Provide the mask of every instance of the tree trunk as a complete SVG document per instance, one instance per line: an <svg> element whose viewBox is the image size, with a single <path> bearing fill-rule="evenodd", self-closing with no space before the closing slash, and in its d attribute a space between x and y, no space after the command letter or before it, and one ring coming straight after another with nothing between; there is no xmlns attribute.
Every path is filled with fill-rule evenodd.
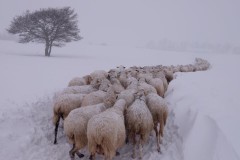
<svg viewBox="0 0 240 160"><path fill-rule="evenodd" d="M52 42L49 46L48 56L50 57L50 55L52 47Z"/></svg>
<svg viewBox="0 0 240 160"><path fill-rule="evenodd" d="M48 43L46 41L45 52L45 56L50 56L49 53L49 47L50 47Z"/></svg>

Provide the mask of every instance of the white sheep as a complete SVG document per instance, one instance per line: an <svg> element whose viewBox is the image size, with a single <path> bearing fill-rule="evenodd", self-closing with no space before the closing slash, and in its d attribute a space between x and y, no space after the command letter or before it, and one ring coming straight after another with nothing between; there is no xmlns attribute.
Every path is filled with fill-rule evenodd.
<svg viewBox="0 0 240 160"><path fill-rule="evenodd" d="M76 86L89 85L90 83L90 77L91 79L90 75L87 75L83 77L75 77L71 80L69 81L68 86L68 87L72 86Z"/></svg>
<svg viewBox="0 0 240 160"><path fill-rule="evenodd" d="M95 71L91 73L90 72L91 81L97 78L98 79L103 79L107 78L108 74L106 71L102 70L97 70Z"/></svg>
<svg viewBox="0 0 240 160"><path fill-rule="evenodd" d="M138 80L134 77L128 77L127 80L127 88L125 89L137 89L138 84Z"/></svg>
<svg viewBox="0 0 240 160"><path fill-rule="evenodd" d="M142 157L142 148L144 143L145 143L149 136L153 128L153 119L151 114L147 106L146 106L144 93L143 92L145 91L139 91L136 96L136 98L132 105L126 110L126 127L129 133L128 135L130 140L133 140L133 153L132 157L135 158L136 156L136 135L140 135L139 143L139 148L140 152L139 155L141 159Z"/></svg>
<svg viewBox="0 0 240 160"><path fill-rule="evenodd" d="M98 89L104 91L106 91L106 93L109 87L110 85L111 87L111 83L108 79L104 79L100 81L100 84Z"/></svg>
<svg viewBox="0 0 240 160"><path fill-rule="evenodd" d="M196 71L201 71L209 69L211 65L210 64L208 61L200 58L196 58L195 60L195 64L194 65L196 69Z"/></svg>
<svg viewBox="0 0 240 160"><path fill-rule="evenodd" d="M120 93L121 91L125 90L125 89L120 82L116 77L110 77L110 81L114 90L116 93Z"/></svg>
<svg viewBox="0 0 240 160"><path fill-rule="evenodd" d="M168 86L168 82L166 78L164 73L162 72L164 71L156 71L158 72L154 73L154 78L160 78L163 82L165 93L167 90Z"/></svg>
<svg viewBox="0 0 240 160"><path fill-rule="evenodd" d="M117 95L117 99L124 99L126 101L126 105L129 106L132 104L135 99L135 95L136 91L135 89L127 89L121 92Z"/></svg>
<svg viewBox="0 0 240 160"><path fill-rule="evenodd" d="M57 97L60 93L60 95L63 94L88 94L94 91L96 91L98 90L91 85L84 85L82 86L72 86L65 88L62 92L58 93L57 92Z"/></svg>
<svg viewBox="0 0 240 160"><path fill-rule="evenodd" d="M157 90L151 85L147 83L146 84L146 79L145 78L141 78L140 80L139 78L138 88L139 90L143 90L145 94L146 95L150 93L157 93Z"/></svg>
<svg viewBox="0 0 240 160"><path fill-rule="evenodd" d="M158 95L162 97L164 97L165 90L164 85L162 79L158 78L153 78L149 79L146 79L147 83L153 86L156 90Z"/></svg>
<svg viewBox="0 0 240 160"><path fill-rule="evenodd" d="M127 68L121 65L119 66L118 66L114 69L110 69L108 72L109 75L112 76L117 77L121 72L125 71L125 68Z"/></svg>
<svg viewBox="0 0 240 160"><path fill-rule="evenodd" d="M111 85L109 85L107 91L108 92L106 92L99 90L86 95L83 99L82 101L82 105L81 105L82 107L96 104L104 102L104 98L105 99L109 97L113 97L115 100L116 96L115 91L114 92L114 87Z"/></svg>
<svg viewBox="0 0 240 160"><path fill-rule="evenodd" d="M114 106L99 114L92 117L89 121L87 127L87 131L88 145L89 151L91 154L91 160L95 160L95 155L98 149L104 153L105 159L106 160L112 160L116 153L117 149L123 145L125 141L126 135L124 121L124 115L123 115L126 108L126 101L122 99L121 99L116 102Z"/></svg>
<svg viewBox="0 0 240 160"><path fill-rule="evenodd" d="M127 77L128 79L127 71L124 71L120 72L120 73L118 77L119 80L121 84L124 88L127 88Z"/></svg>
<svg viewBox="0 0 240 160"><path fill-rule="evenodd" d="M174 78L173 74L174 74L172 70L168 69L165 69L163 70L168 83L170 83L173 79Z"/></svg>
<svg viewBox="0 0 240 160"><path fill-rule="evenodd" d="M107 93L103 91L99 90L97 91L95 91L88 94L84 97L82 101L82 105L80 106L84 107L82 106L87 106L96 104L101 103L103 102L104 98L105 97Z"/></svg>
<svg viewBox="0 0 240 160"><path fill-rule="evenodd" d="M70 156L73 160L75 153L79 156L79 158L83 157L84 155L78 152L78 151L86 146L88 142L87 137L87 124L90 118L104 111L108 108L113 106L116 100L116 96L109 96L104 99L104 103L100 103L98 104L85 107L83 107L72 110L64 121L64 130L70 144L73 144L73 148L69 151Z"/></svg>
<svg viewBox="0 0 240 160"><path fill-rule="evenodd" d="M127 76L137 78L137 76L139 72L139 70L135 67L131 67L125 70L127 75Z"/></svg>
<svg viewBox="0 0 240 160"><path fill-rule="evenodd" d="M165 126L168 115L168 108L166 103L163 98L158 95L154 93L151 93L147 95L146 99L146 103L152 115L154 124L154 129L156 134L157 144L157 149L159 153L160 151L160 136L164 137L163 136L163 134L164 126ZM159 130L158 128L158 124L160 125Z"/></svg>
<svg viewBox="0 0 240 160"><path fill-rule="evenodd" d="M78 108L81 106L82 100L84 98L85 94L61 94L63 95L59 95L54 101L53 112L53 123L55 126L55 135L54 144L58 143L57 142L57 136L58 128L60 120L61 117L63 120L67 117L71 110Z"/></svg>

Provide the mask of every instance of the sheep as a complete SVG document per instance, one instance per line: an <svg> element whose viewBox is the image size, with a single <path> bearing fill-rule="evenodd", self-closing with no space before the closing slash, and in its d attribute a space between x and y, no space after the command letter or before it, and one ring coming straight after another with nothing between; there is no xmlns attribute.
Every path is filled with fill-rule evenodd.
<svg viewBox="0 0 240 160"><path fill-rule="evenodd" d="M145 72L140 72L137 76L138 79L143 79L141 78L147 79L151 79L153 76L153 74L149 72L143 71Z"/></svg>
<svg viewBox="0 0 240 160"><path fill-rule="evenodd" d="M167 90L168 86L168 82L166 78L164 73L162 71L158 71L155 73L154 74L153 78L160 78L163 82L165 93Z"/></svg>
<svg viewBox="0 0 240 160"><path fill-rule="evenodd" d="M66 119L65 118L64 125L64 131L66 135L68 138L69 143L74 145L73 146L69 153L70 156L73 160L76 153L80 159L84 156L83 154L78 152L78 151L86 146L88 142L87 137L87 124L90 118L100 113L113 106L116 100L116 96L111 95L107 97L106 96L103 103L101 103L85 107L78 108L71 111Z"/></svg>
<svg viewBox="0 0 240 160"><path fill-rule="evenodd" d="M152 115L154 124L154 129L156 134L157 144L157 151L160 152L161 152L160 147L160 136L164 137L163 136L163 131L165 124L166 126L166 122L168 115L168 108L166 103L163 98L158 95L154 93L151 93L146 96L146 103ZM160 124L160 128L158 131L158 124Z"/></svg>
<svg viewBox="0 0 240 160"><path fill-rule="evenodd" d="M90 84L94 88L98 90L106 91L108 87L111 83L107 78L96 78L92 80Z"/></svg>
<svg viewBox="0 0 240 160"><path fill-rule="evenodd" d="M164 97L165 90L163 82L160 78L150 78L152 79L147 79L146 82L151 85L156 89L158 95L162 97Z"/></svg>
<svg viewBox="0 0 240 160"><path fill-rule="evenodd" d="M68 86L68 87L72 86L76 86L89 85L90 83L90 75L87 75L83 77L76 77L69 81Z"/></svg>
<svg viewBox="0 0 240 160"><path fill-rule="evenodd" d="M137 78L138 73L139 73L138 69L134 67L130 67L129 69L126 69L126 72L127 76Z"/></svg>
<svg viewBox="0 0 240 160"><path fill-rule="evenodd" d="M127 80L128 76L126 72L127 71L124 71L120 72L120 73L118 77L119 80L121 84L124 88L127 88Z"/></svg>
<svg viewBox="0 0 240 160"><path fill-rule="evenodd" d="M124 121L124 115L123 115L126 108L126 101L122 99L118 100L117 100L113 107L108 109L105 111L99 114L92 117L89 121L87 127L87 131L88 145L89 151L91 154L90 159L95 160L95 155L98 149L104 153L105 159L106 160L112 160L116 153L117 149L123 145L125 141L126 135Z"/></svg>
<svg viewBox="0 0 240 160"><path fill-rule="evenodd" d="M200 58L196 58L195 60L195 64L194 64L196 68L197 71L202 71L206 70L210 68L210 63L209 62L205 60Z"/></svg>
<svg viewBox="0 0 240 160"><path fill-rule="evenodd" d="M168 83L170 83L170 81L172 81L174 77L173 75L173 71L169 69L165 69L163 70Z"/></svg>
<svg viewBox="0 0 240 160"><path fill-rule="evenodd" d="M138 84L138 80L134 77L130 77L128 78L127 79L127 86L126 90L129 89L137 89Z"/></svg>
<svg viewBox="0 0 240 160"><path fill-rule="evenodd" d="M110 81L113 87L115 92L118 93L119 93L124 90L125 90L125 89L120 82L116 77L110 77Z"/></svg>
<svg viewBox="0 0 240 160"><path fill-rule="evenodd" d="M107 91L109 87L110 85L111 87L111 83L108 79L104 79L100 81L100 84L98 89L103 91L107 92Z"/></svg>
<svg viewBox="0 0 240 160"><path fill-rule="evenodd" d="M126 105L129 106L132 104L135 99L135 96L134 96L136 92L136 90L134 89L127 89L121 92L117 95L117 99L124 99L126 101Z"/></svg>
<svg viewBox="0 0 240 160"><path fill-rule="evenodd" d="M57 97L54 102L53 113L53 123L55 126L55 133L54 144L57 144L57 136L58 128L60 120L61 117L63 120L67 117L71 110L75 109L80 107L83 99L85 95L86 94L64 94Z"/></svg>
<svg viewBox="0 0 240 160"><path fill-rule="evenodd" d="M115 67L119 70L117 71L120 72L124 71L126 67L122 65Z"/></svg>
<svg viewBox="0 0 240 160"><path fill-rule="evenodd" d="M132 105L127 108L126 113L126 117L125 115L126 121L126 129L128 130L129 134L129 139L132 139L133 141L133 151L132 158L136 158L136 136L137 134L140 135L139 143L140 157L141 159L142 157L142 147L144 143L145 143L149 136L149 135L153 128L153 119L151 114L147 106L146 107L144 92L145 91L141 90L136 94L136 96L135 100Z"/></svg>
<svg viewBox="0 0 240 160"><path fill-rule="evenodd" d="M189 72L189 69L187 65L182 65L180 68L180 72Z"/></svg>
<svg viewBox="0 0 240 160"><path fill-rule="evenodd" d="M80 106L84 107L82 106L87 106L96 104L101 103L103 102L104 98L105 97L107 93L103 91L99 90L97 91L95 91L88 94L84 97L82 101L82 105Z"/></svg>
<svg viewBox="0 0 240 160"><path fill-rule="evenodd" d="M119 66L118 66L114 69L110 69L108 72L109 75L112 76L117 77L121 72L125 71L125 68L127 68L121 65Z"/></svg>
<svg viewBox="0 0 240 160"><path fill-rule="evenodd" d="M143 90L146 96L148 93L153 93L151 92L156 93L157 93L157 90L151 85L147 84L145 78L141 78L140 80L139 78L138 88L139 90Z"/></svg>
<svg viewBox="0 0 240 160"><path fill-rule="evenodd" d="M137 89L127 89L123 91L117 95L117 99L124 99L126 102L127 107L128 107L133 103L135 99L135 95L137 91ZM126 137L126 143L128 143L128 137ZM126 118L125 120L125 125L126 123ZM128 133L127 129L126 132L127 133Z"/></svg>
<svg viewBox="0 0 240 160"><path fill-rule="evenodd" d="M92 77L90 79L91 81L97 78L99 79L103 79L107 78L108 74L106 71L102 70L98 70L94 71L95 72L90 73L90 77Z"/></svg>
<svg viewBox="0 0 240 160"><path fill-rule="evenodd" d="M83 99L82 101L82 105L81 105L82 107L90 105L99 104L97 103L102 103L107 96L112 97L110 96L115 96L114 86L110 85L109 84L107 91L108 92L106 92L99 90L86 95Z"/></svg>
<svg viewBox="0 0 240 160"><path fill-rule="evenodd" d="M63 94L88 94L94 91L97 91L97 89L90 85L84 85L82 86L71 86L64 89L60 94L60 95ZM58 93L57 96L59 95Z"/></svg>

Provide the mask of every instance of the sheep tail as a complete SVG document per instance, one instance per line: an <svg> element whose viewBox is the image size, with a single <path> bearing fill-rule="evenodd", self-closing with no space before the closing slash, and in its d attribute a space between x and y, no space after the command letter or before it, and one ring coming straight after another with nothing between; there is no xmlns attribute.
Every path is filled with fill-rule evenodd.
<svg viewBox="0 0 240 160"><path fill-rule="evenodd" d="M57 136L58 128L61 116L62 118L63 116L60 112L59 114L59 109L54 109L53 124L54 122L55 127L55 131L54 144L57 144Z"/></svg>

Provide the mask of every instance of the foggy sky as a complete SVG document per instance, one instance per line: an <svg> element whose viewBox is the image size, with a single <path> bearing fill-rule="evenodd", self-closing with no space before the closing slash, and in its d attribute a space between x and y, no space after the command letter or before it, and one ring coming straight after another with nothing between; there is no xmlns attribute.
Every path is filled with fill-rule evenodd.
<svg viewBox="0 0 240 160"><path fill-rule="evenodd" d="M86 41L93 42L120 43L128 43L141 44L153 40L160 40L165 38L177 41L197 41L201 42L240 43L240 0L144 0L91 0L7 0L0 0L0 12L1 18L0 29L0 33L4 32L9 25L13 17L22 13L27 10L33 11L40 8L69 6L73 7L78 14L80 32Z"/></svg>

